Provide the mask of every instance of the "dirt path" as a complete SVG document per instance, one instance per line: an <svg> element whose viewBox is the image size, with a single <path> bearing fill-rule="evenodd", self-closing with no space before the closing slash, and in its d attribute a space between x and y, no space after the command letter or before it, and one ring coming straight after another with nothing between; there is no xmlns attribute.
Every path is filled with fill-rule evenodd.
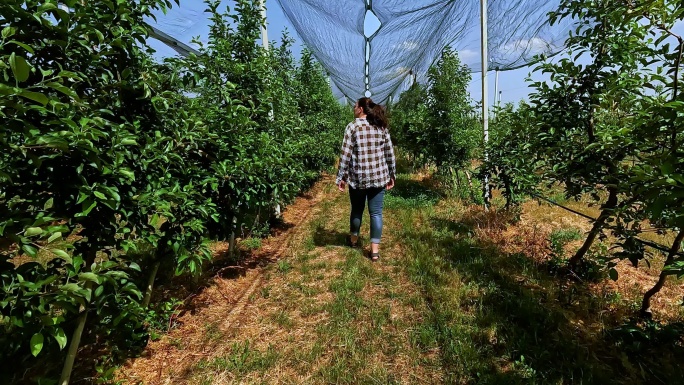
<svg viewBox="0 0 684 385"><path fill-rule="evenodd" d="M182 314L175 322L181 326L174 329L160 340L150 342L142 356L129 361L119 372L119 377L127 383L156 384L181 383L177 374L187 372L200 360L211 355L217 347L217 341L212 341L213 337L223 329L229 328L244 310L249 298L261 285L265 266L283 257L294 239L301 233L303 226L319 208L318 206L325 196L324 188L332 182L330 177L325 177L308 192L299 198L283 213L284 227L289 229L266 240L261 248L238 268L225 270L213 278L210 286L193 298ZM228 244L218 243L215 249L216 255L227 252Z"/></svg>
<svg viewBox="0 0 684 385"><path fill-rule="evenodd" d="M436 383L442 382L438 350L420 348L416 342L423 317L428 311L419 290L402 274L396 247L384 251L386 257L379 263L370 262L362 251L344 247L345 234L348 224L346 194L337 192L328 176L315 185L307 195L300 198L283 213L287 230L266 240L251 262L252 269L239 269L241 273L214 277L210 286L193 299L188 311L178 319L180 326L159 340L150 343L141 357L131 360L119 370L118 377L126 383L153 385L160 384L295 383ZM388 221L385 232L388 245L397 244L393 234L398 225ZM366 217L363 230L367 235L369 222Z"/></svg>

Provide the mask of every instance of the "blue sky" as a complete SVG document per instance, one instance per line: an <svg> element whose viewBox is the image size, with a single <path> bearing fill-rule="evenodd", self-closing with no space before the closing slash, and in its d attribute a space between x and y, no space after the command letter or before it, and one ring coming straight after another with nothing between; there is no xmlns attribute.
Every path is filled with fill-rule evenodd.
<svg viewBox="0 0 684 385"><path fill-rule="evenodd" d="M173 35L183 41L188 41L195 36L205 37L208 32L207 20L204 12L205 6L201 0L181 0L181 6L171 10L168 15L160 15L158 18L162 31L174 31ZM526 99L531 90L525 80L529 75L534 80L547 80L544 76L535 73L531 74L532 68L526 67L520 69L508 71L500 71L499 76L499 89L502 93L502 103L511 102L516 103L522 99ZM293 48L293 51L297 57L302 48L302 41L284 14L276 0L266 0L268 29L268 37L270 41L278 41L283 31L287 29L297 42ZM477 100L481 99L481 80L482 76L480 72L475 72L469 87L469 91L473 99ZM157 51L159 56L174 56L176 52L158 42L150 42ZM489 82L489 102L491 106L495 101L495 74L493 70L488 74ZM378 21L366 20L366 30L372 30L377 27ZM677 32L684 33L684 23L680 23L676 28ZM232 5L231 0L224 0L224 5Z"/></svg>

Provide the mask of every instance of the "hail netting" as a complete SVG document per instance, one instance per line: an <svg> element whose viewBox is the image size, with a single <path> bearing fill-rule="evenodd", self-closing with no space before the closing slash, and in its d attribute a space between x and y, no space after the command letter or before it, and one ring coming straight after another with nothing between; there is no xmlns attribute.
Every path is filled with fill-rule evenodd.
<svg viewBox="0 0 684 385"><path fill-rule="evenodd" d="M411 84L414 74L418 82L424 82L428 68L438 57L443 47L450 45L457 50L462 61L475 72L481 71L480 52L480 0L276 0L301 38L324 67L339 90L350 99L356 99L369 90L376 101L386 102L390 96L397 96ZM488 52L490 69L508 70L528 65L538 53L552 54L559 51L572 25L569 20L550 27L547 13L557 10L562 0L488 0ZM209 29L205 3L198 0L183 0L165 15L159 12L156 20L149 20L159 31L182 43L189 43L193 37L205 38ZM372 34L363 30L367 15L379 19L380 28ZM153 44L159 56L172 56L177 53L163 44ZM266 6L275 7L275 0L267 0ZM221 4L232 5L232 1L224 0ZM177 52L185 52L176 45Z"/></svg>
<svg viewBox="0 0 684 385"><path fill-rule="evenodd" d="M458 51L462 61L475 72L481 69L479 0L277 0L300 36L329 73L333 81L346 96L353 99L362 96L369 87L375 100L386 102L390 95L397 96L411 83L414 73L419 81L424 81L427 70L445 46L450 45ZM549 26L548 13L558 8L561 0L489 0L488 11L489 33L489 68L503 70L515 69L529 64L537 54L553 54L560 50L571 26L570 21ZM367 8L377 17L381 26L373 36L364 37L364 22ZM366 59L368 59L368 73L366 77ZM370 53L365 52L370 45Z"/></svg>

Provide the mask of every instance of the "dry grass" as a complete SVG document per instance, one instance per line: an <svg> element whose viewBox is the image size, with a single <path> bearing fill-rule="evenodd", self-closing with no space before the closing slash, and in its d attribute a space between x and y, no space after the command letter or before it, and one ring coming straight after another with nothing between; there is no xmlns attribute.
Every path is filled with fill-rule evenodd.
<svg viewBox="0 0 684 385"><path fill-rule="evenodd" d="M285 256L291 244L297 242L298 232L314 212L324 196L325 187L332 180L328 177L322 180L308 193L287 209L283 215L284 222L294 229L265 240L263 247L244 261L242 265L225 275L215 276L207 287L199 293L191 296L191 301L176 320L177 327L161 339L157 341L150 342L142 356L131 360L120 369L118 377L128 383L139 383L152 385L172 382L183 383L190 374L197 363L212 356L220 346L224 346L223 334L236 332L236 321L244 312L251 295L255 293L260 286L265 266ZM227 244L217 244L214 249L217 254L224 254Z"/></svg>
<svg viewBox="0 0 684 385"><path fill-rule="evenodd" d="M566 259L574 254L584 241L584 235L590 230L592 225L589 220L558 207L534 200L530 200L522 204L519 221L514 219L516 214L502 210L485 211L482 206L466 205L454 200L444 200L437 206L437 210L444 215L472 229L474 234L480 242L505 254L514 255L518 254L527 256L538 264L548 263L551 257L550 238L554 232L566 230L577 230L582 236L578 239L567 243L564 248ZM619 277L618 281L604 280L587 284L590 291L601 296L619 297L622 306L629 306L629 311L633 311L645 292L655 284L662 269L665 257L663 253L654 250L648 264L642 261L637 268L628 261L620 261L616 267ZM684 280L669 277L664 288L653 299L654 316L664 322L675 322L684 320L684 310L681 305L684 298ZM563 205L589 216L598 217L600 213L600 208L585 201L567 200ZM674 238L674 234L661 235L651 232L643 234L642 238L668 246ZM603 242L597 241L593 248L595 253L606 255L600 248L609 248L614 238L610 236Z"/></svg>

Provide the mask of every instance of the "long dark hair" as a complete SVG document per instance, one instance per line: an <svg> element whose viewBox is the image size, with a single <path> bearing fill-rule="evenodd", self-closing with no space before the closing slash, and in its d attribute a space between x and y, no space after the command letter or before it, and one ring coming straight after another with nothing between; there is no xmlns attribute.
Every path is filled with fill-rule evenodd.
<svg viewBox="0 0 684 385"><path fill-rule="evenodd" d="M363 97L357 100L357 105L363 109L364 114L366 114L366 119L370 124L383 129L387 129L389 124L384 107L378 104L374 103L371 99L366 97Z"/></svg>

